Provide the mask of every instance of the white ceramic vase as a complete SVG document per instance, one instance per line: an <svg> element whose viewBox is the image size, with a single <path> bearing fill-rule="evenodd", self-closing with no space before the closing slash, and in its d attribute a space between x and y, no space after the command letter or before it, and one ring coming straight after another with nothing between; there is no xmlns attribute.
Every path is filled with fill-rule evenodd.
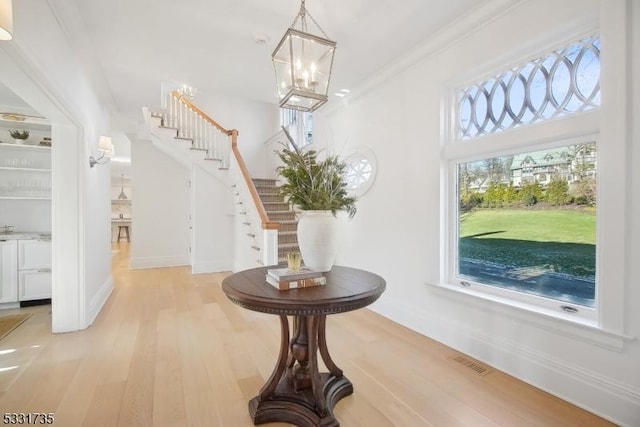
<svg viewBox="0 0 640 427"><path fill-rule="evenodd" d="M338 219L333 215L331 211L302 211L299 215L297 230L298 243L303 261L305 265L318 271L325 272L331 270L334 263L338 248L339 238L339 226Z"/></svg>

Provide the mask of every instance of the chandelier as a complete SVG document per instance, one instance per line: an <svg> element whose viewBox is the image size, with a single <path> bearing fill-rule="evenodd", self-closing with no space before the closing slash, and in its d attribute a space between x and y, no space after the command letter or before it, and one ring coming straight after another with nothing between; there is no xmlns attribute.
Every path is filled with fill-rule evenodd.
<svg viewBox="0 0 640 427"><path fill-rule="evenodd" d="M300 9L292 25L286 32L274 51L272 55L278 89L280 107L302 111L314 111L322 105L327 102L327 95L331 74L336 43L335 41L331 41L305 7L305 0L301 0ZM308 32L307 17L313 22L323 36L314 35Z"/></svg>
<svg viewBox="0 0 640 427"><path fill-rule="evenodd" d="M179 97L186 100L191 101L195 98L196 94L196 89L193 87L183 83L182 87L177 90Z"/></svg>

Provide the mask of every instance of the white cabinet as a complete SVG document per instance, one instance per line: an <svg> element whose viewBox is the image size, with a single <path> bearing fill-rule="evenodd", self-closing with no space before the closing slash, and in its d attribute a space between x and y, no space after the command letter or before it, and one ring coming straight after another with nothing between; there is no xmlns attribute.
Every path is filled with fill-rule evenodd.
<svg viewBox="0 0 640 427"><path fill-rule="evenodd" d="M18 240L18 270L43 269L50 269L52 256L51 249L51 239L30 239L26 240Z"/></svg>
<svg viewBox="0 0 640 427"><path fill-rule="evenodd" d="M18 301L18 286L17 263L17 240L0 240L0 303L9 303Z"/></svg>
<svg viewBox="0 0 640 427"><path fill-rule="evenodd" d="M28 301L44 299L50 299L52 294L51 289L52 278L50 269L43 269L41 270L31 270L19 271L19 293L18 297L19 301Z"/></svg>
<svg viewBox="0 0 640 427"><path fill-rule="evenodd" d="M51 240L47 239L18 240L18 296L20 301L27 301L51 298L51 286L52 282L51 267Z"/></svg>

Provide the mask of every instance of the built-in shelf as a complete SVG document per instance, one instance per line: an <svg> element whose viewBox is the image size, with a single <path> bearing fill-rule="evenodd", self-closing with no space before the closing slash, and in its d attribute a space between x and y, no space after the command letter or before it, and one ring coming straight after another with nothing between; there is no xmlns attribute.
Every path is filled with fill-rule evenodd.
<svg viewBox="0 0 640 427"><path fill-rule="evenodd" d="M51 196L0 196L0 200L51 200Z"/></svg>
<svg viewBox="0 0 640 427"><path fill-rule="evenodd" d="M13 167L8 167L0 166L0 170L10 171L25 172L34 172L51 173L52 170L49 168L45 169L43 168Z"/></svg>
<svg viewBox="0 0 640 427"><path fill-rule="evenodd" d="M0 112L0 127L14 129L23 129L33 131L41 131L50 132L51 125L47 119L43 117L36 117L13 112L4 112Z"/></svg>
<svg viewBox="0 0 640 427"><path fill-rule="evenodd" d="M51 200L51 148L46 146L40 146L24 144L0 143L0 200Z"/></svg>
<svg viewBox="0 0 640 427"><path fill-rule="evenodd" d="M47 150L51 150L51 146L46 146L26 144L17 144L4 141L0 143L0 148L4 149L21 150L32 151Z"/></svg>

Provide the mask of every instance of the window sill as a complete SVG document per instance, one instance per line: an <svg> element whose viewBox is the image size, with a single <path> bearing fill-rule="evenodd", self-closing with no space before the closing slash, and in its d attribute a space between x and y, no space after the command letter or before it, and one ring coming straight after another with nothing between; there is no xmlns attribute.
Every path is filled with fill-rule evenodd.
<svg viewBox="0 0 640 427"><path fill-rule="evenodd" d="M425 283L436 292L446 297L455 299L466 304L471 304L485 309L489 307L491 311L552 332L618 352L623 350L626 342L637 339L616 331L610 331L603 328L595 321L575 317L521 302L516 302L500 296L492 295L455 285Z"/></svg>

